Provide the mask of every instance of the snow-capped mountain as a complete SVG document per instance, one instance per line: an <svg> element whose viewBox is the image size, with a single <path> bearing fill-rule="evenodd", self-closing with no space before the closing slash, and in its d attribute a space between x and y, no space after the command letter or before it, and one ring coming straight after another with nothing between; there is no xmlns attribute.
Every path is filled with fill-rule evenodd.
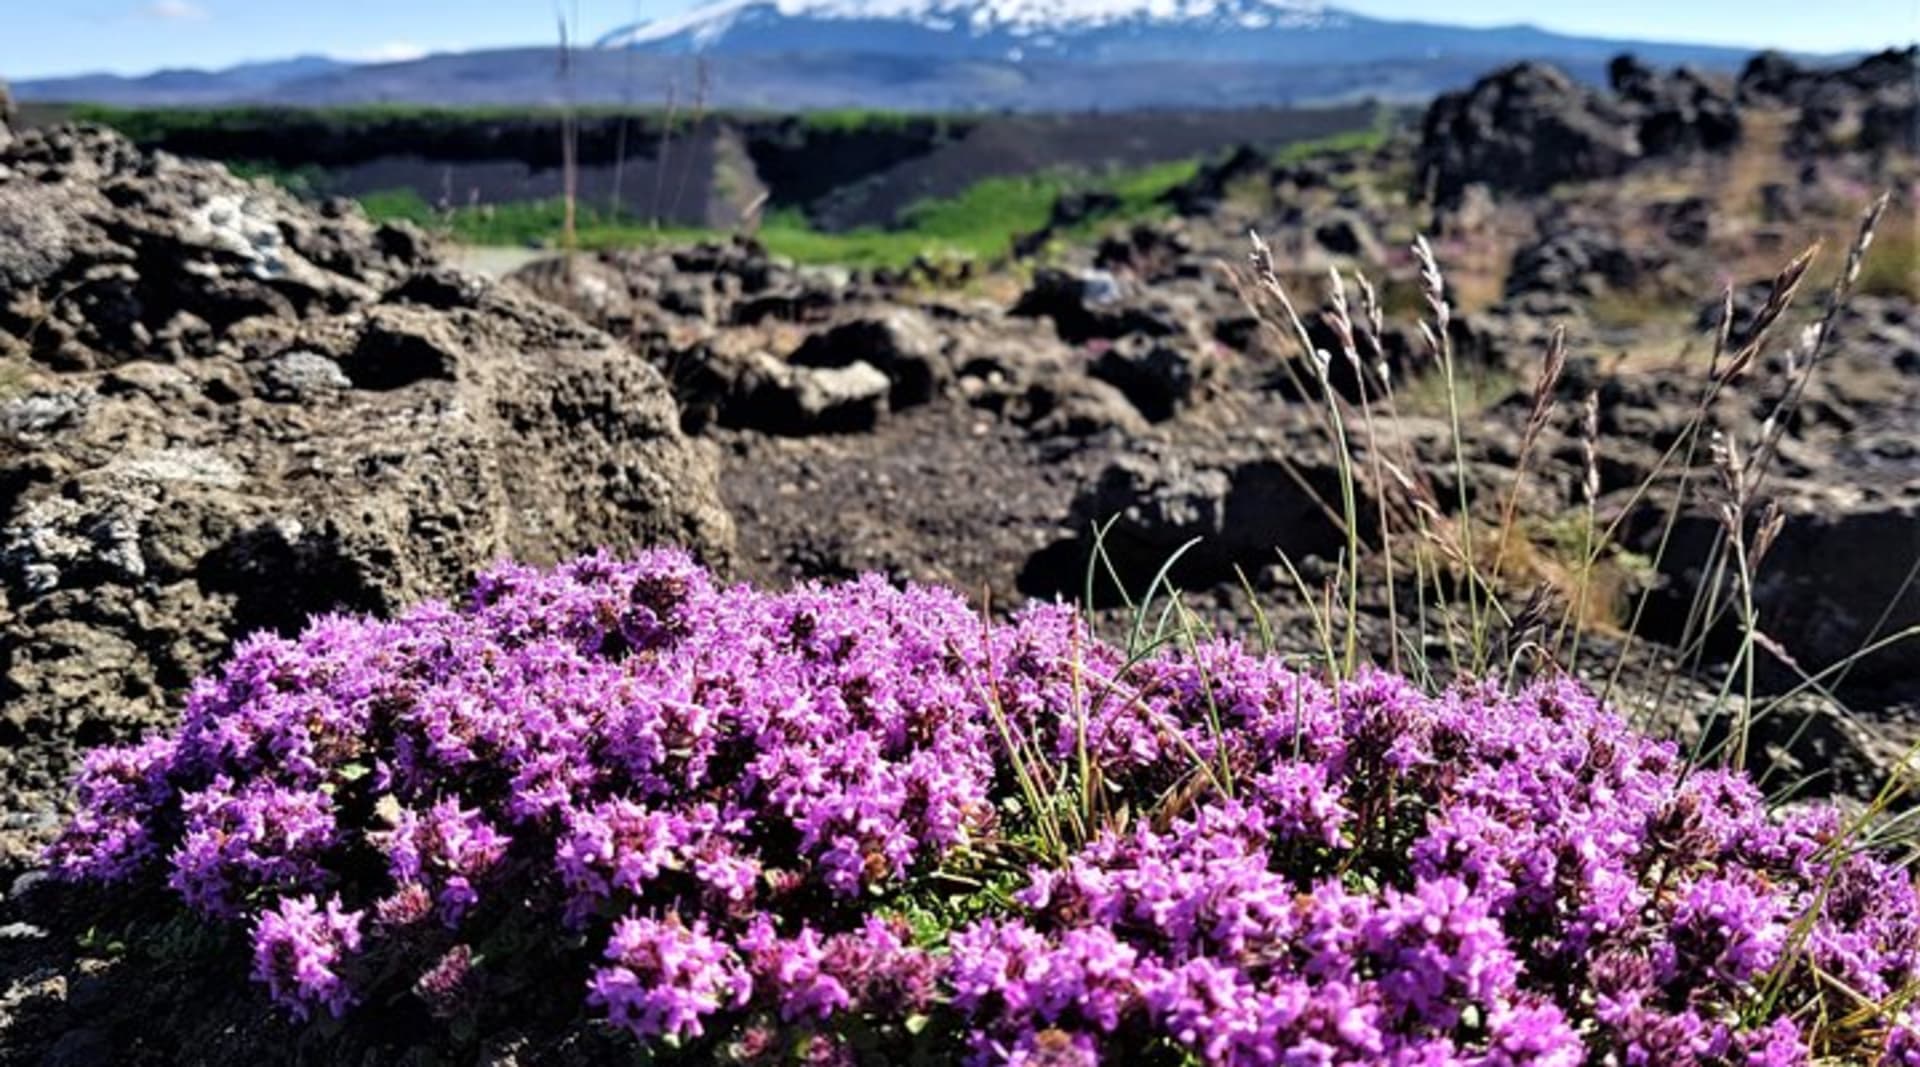
<svg viewBox="0 0 1920 1067"><path fill-rule="evenodd" d="M1278 34L1291 35L1341 27L1350 17L1305 0L716 0L678 15L618 28L599 39L601 48L633 47L653 52L725 54L855 52L1019 61L1023 58L1098 61L1269 58L1262 46Z"/></svg>
<svg viewBox="0 0 1920 1067"><path fill-rule="evenodd" d="M1112 61L1135 59L1268 59L1275 35L1295 35L1345 24L1349 16L1325 10L1310 0L718 0L687 12L617 29L599 39L602 48L630 48L667 54L811 54L849 52L956 59Z"/></svg>
<svg viewBox="0 0 1920 1067"><path fill-rule="evenodd" d="M563 90L550 45L435 55L407 62L327 67L273 64L200 74L169 72L138 78L85 77L17 82L18 100L212 105L217 103L509 105L657 103L690 78L688 55L704 56L710 105L762 110L877 108L916 111L1057 111L1236 107L1377 100L1412 102L1468 83L1491 68L1526 58L1555 63L1580 80L1603 81L1608 59L1627 51L1656 66L1690 63L1709 70L1737 70L1748 56L1743 49L1567 36L1524 25L1478 28L1372 18L1321 5L1321 0L712 0L679 14L613 29L574 55Z"/></svg>
<svg viewBox="0 0 1920 1067"><path fill-rule="evenodd" d="M1256 63L1284 67L1368 64L1392 60L1500 61L1524 56L1577 63L1594 63L1631 47L1653 62L1689 61L1718 50L1561 36L1529 26L1477 28L1375 19L1327 7L1316 0L714 0L683 13L617 28L598 39L601 48L631 48L655 54L765 55L858 54L1001 62L1062 61L1080 63Z"/></svg>

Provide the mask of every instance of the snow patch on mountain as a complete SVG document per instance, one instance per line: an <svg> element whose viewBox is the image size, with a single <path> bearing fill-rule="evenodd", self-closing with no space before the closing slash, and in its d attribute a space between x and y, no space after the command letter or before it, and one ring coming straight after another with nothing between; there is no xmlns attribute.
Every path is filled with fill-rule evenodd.
<svg viewBox="0 0 1920 1067"><path fill-rule="evenodd" d="M599 47L621 47L641 45L670 38L684 32L716 34L723 32L740 12L747 8L765 4L767 0L716 0L711 3L700 5L679 14L628 25L602 36L595 44Z"/></svg>
<svg viewBox="0 0 1920 1067"><path fill-rule="evenodd" d="M1001 32L1024 37L1046 32L1073 32L1126 23L1211 25L1255 29L1318 25L1335 16L1318 0L717 0L676 15L621 27L602 36L596 44L611 48L641 46L688 34L697 46L721 37L743 14L752 11L787 18L905 22L940 31L956 31L963 26L973 35Z"/></svg>

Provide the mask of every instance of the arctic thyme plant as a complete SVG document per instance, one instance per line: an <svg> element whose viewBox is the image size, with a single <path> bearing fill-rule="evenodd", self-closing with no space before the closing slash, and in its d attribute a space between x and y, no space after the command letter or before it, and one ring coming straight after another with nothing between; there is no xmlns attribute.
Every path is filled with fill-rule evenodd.
<svg viewBox="0 0 1920 1067"><path fill-rule="evenodd" d="M1571 681L1428 694L1394 676L1364 671L1336 686L1230 643L1207 640L1130 659L1091 636L1071 608L1036 605L1005 623L984 622L952 593L867 580L781 593L719 588L683 554L661 550L628 562L593 556L547 572L505 565L484 576L464 609L429 603L393 621L321 618L296 640L259 636L195 689L175 735L91 756L78 784L82 807L52 853L65 878L174 893L186 909L251 932L254 976L275 1002L302 1019L390 1011L410 998L443 1019L477 1011L501 983L568 1001L662 1056L739 1061L1303 1064L1779 1064L1912 1058L1919 1044L1898 1015L1920 972L1920 903L1907 873L1859 851L1834 810L1774 815L1740 772L1689 766L1672 745L1640 737Z"/></svg>

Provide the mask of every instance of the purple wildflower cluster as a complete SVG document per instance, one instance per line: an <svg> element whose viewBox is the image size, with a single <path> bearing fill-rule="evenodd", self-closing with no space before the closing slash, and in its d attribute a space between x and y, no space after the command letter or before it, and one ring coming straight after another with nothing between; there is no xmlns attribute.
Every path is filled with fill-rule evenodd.
<svg viewBox="0 0 1920 1067"><path fill-rule="evenodd" d="M254 978L300 1018L413 996L442 1018L483 1003L488 980L521 967L561 968L587 1008L665 1055L846 1063L930 1053L978 1063L1441 1064L1794 1064L1834 1055L1917 1062L1913 1026L1875 1011L1920 981L1920 897L1904 872L1845 846L1838 815L1821 809L1775 816L1744 777L1685 766L1672 746L1639 737L1573 683L1550 680L1511 694L1491 684L1430 696L1378 672L1334 687L1224 641L1130 662L1057 604L986 624L952 593L863 580L778 594L719 588L682 553L655 551L629 563L591 556L548 572L504 565L483 577L466 609L426 604L393 622L320 618L298 640L257 636L193 690L175 736L91 754L76 786L81 808L51 852L57 870L78 882L167 885L198 914L251 927ZM1036 848L1035 777L1100 815L1060 850ZM1842 1030L1814 1025L1836 1002L1863 1023ZM502 953L514 928L548 949Z"/></svg>

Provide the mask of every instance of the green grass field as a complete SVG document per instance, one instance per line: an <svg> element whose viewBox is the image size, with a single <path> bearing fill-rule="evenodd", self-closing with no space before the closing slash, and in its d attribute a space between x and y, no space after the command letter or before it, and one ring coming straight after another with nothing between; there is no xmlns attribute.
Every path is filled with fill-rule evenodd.
<svg viewBox="0 0 1920 1067"><path fill-rule="evenodd" d="M1108 192L1119 205L1058 235L1080 241L1104 230L1166 215L1162 196L1197 173L1205 160L1198 157L1102 172L1056 170L984 179L954 195L911 204L887 225L840 232L821 231L797 210L776 210L763 219L757 234L772 251L799 262L868 267L904 266L925 255L989 262L1007 257L1016 238L1045 228L1056 200L1071 192ZM559 109L433 107L376 105L301 110L275 107L142 108L72 105L65 117L112 126L142 144L223 131L235 136L296 122L346 131L399 125L414 133L493 119L504 121L551 119ZM468 245L562 245L565 211L560 200L502 202L440 210L412 188L362 194L360 201L373 218L407 220ZM718 231L656 225L644 216L610 212L603 204L578 204L574 242L579 248L596 249L688 241L720 235ZM852 134L932 122L942 130L967 118L850 108L795 116L805 128ZM1393 114L1383 107L1373 126L1291 144L1274 151L1275 162L1289 162L1323 152L1364 149L1385 140ZM269 179L302 196L325 190L327 173L314 165L294 169L243 159L227 163L237 174ZM676 128L693 120L684 110L587 108L575 111L577 118L626 113L646 123L672 122Z"/></svg>
<svg viewBox="0 0 1920 1067"><path fill-rule="evenodd" d="M1072 191L1095 189L1115 193L1122 206L1098 221L1105 224L1135 221L1166 212L1157 198L1198 171L1197 159L1104 175L1048 174L984 179L954 197L922 201L904 210L893 229L867 228L833 234L813 228L798 211L775 212L764 221L758 236L776 253L804 263L833 263L862 267L902 266L923 255L947 255L987 261L1007 254L1016 237L1045 227L1057 197ZM373 218L406 220L441 232L465 244L516 245L561 241L565 206L557 199L465 207L439 212L412 190L395 190L362 196L361 203ZM654 226L642 219L608 213L603 207L581 203L576 217L576 244L590 250L712 237L716 231Z"/></svg>
<svg viewBox="0 0 1920 1067"><path fill-rule="evenodd" d="M1082 239L1104 229L1165 216L1170 209L1161 200L1168 191L1195 176L1204 160L1193 158L1101 173L1051 172L983 179L953 197L925 200L904 209L893 226L830 233L814 228L799 211L777 211L765 219L757 234L771 251L799 262L872 268L904 266L923 256L945 256L989 262L1007 256L1016 238L1044 228L1059 197L1070 192L1107 192L1118 198L1117 208L1071 228L1061 236ZM563 236L564 206L558 199L464 207L439 212L411 189L363 195L362 206L376 219L403 219L473 245L560 244ZM633 216L613 214L598 206L580 203L576 219L576 245L587 250L638 246L719 236L718 231L656 226ZM1388 133L1384 124L1372 128L1290 145L1274 154L1277 161L1298 160L1321 152L1362 149L1379 144Z"/></svg>

